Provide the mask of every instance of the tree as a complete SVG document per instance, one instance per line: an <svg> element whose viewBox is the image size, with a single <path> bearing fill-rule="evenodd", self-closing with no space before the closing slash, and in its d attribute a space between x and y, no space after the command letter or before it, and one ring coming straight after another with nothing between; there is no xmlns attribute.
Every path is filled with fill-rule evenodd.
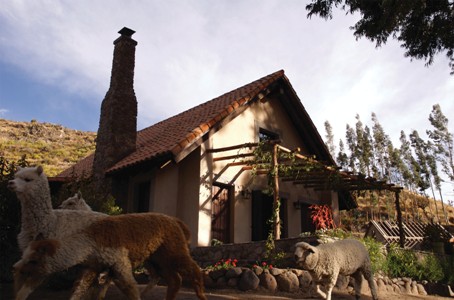
<svg viewBox="0 0 454 300"><path fill-rule="evenodd" d="M336 150L334 143L334 136L332 131L332 127L329 122L330 121L325 121L324 125L325 127L326 134L325 136L326 140L326 144L331 155L334 159Z"/></svg>
<svg viewBox="0 0 454 300"><path fill-rule="evenodd" d="M357 39L363 37L375 42L377 47L386 43L389 37L397 39L405 50L405 57L425 60L427 66L433 63L435 55L445 52L450 62L451 74L454 74L454 2L449 0L409 0L391 1L369 0L313 0L306 7L308 18L317 15L326 19L331 19L333 7L339 7L351 14L360 13L361 19L350 29L354 30L354 35Z"/></svg>
<svg viewBox="0 0 454 300"><path fill-rule="evenodd" d="M347 146L350 152L350 155L348 161L348 165L351 171L355 173L357 169L356 166L357 157L356 152L356 140L357 140L355 131L354 130L351 126L347 124L346 127L346 140Z"/></svg>
<svg viewBox="0 0 454 300"><path fill-rule="evenodd" d="M433 130L428 130L426 131L429 137L433 142L435 147L435 152L438 160L442 166L442 170L448 177L450 181L454 181L454 149L453 134L448 131L448 118L442 113L440 104L434 105L431 113L429 117L430 122L434 128Z"/></svg>
<svg viewBox="0 0 454 300"><path fill-rule="evenodd" d="M379 122L376 114L372 112L371 117L374 124L372 128L373 135L373 139L374 143L373 142L374 155L376 159L379 170L379 178L384 179L389 179L390 175L389 156L392 156L388 153L389 147L388 149L389 137L385 133L383 128Z"/></svg>
<svg viewBox="0 0 454 300"><path fill-rule="evenodd" d="M345 153L344 146L342 139L340 139L339 142L339 150L338 154L336 158L337 163L341 169L346 170L347 170L349 162L348 155Z"/></svg>

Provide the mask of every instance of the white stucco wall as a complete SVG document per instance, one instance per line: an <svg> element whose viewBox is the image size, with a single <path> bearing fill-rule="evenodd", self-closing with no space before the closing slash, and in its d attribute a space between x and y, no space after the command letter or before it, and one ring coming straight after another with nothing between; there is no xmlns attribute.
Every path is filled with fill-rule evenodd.
<svg viewBox="0 0 454 300"><path fill-rule="evenodd" d="M215 149L252 142L258 142L259 127L277 133L283 141L282 145L290 149L303 146L303 141L301 141L286 113L276 98L265 101L259 101L253 104L240 115L228 123L221 129L212 135L204 145L205 148ZM266 176L258 176L253 178L250 171L241 172L241 166L233 166L226 169L225 165L234 160L218 161L211 164L207 161L216 158L250 152L250 149L235 150L206 154L201 161L201 174L209 173L209 166L212 166L215 181L235 185L235 199L234 208L235 222L233 230L233 242L248 242L251 238L251 224L252 220L251 199L246 199L240 194L243 189L253 190L266 188ZM331 193L324 193L305 189L301 186L290 183L280 183L280 191L287 197L288 232L289 236L296 236L301 232L300 211L294 208L293 203L299 199L313 199L317 202L322 201L330 204ZM201 188L200 201L205 198L210 189Z"/></svg>

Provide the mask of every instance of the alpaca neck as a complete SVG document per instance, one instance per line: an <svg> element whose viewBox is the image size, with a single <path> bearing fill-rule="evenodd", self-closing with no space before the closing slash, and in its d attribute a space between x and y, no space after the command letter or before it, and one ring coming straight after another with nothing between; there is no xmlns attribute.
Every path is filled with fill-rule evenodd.
<svg viewBox="0 0 454 300"><path fill-rule="evenodd" d="M21 201L21 223L22 229L30 231L37 234L41 233L47 238L49 231L56 220L56 216L53 210L50 197L49 189L45 190L40 193L25 193L18 195Z"/></svg>
<svg viewBox="0 0 454 300"><path fill-rule="evenodd" d="M60 271L65 270L75 265L83 263L87 261L89 257L93 255L95 249L93 240L92 240L82 233L72 235L60 241L61 243L54 255L47 258L48 270L49 273L59 272ZM77 251L73 250L77 249Z"/></svg>

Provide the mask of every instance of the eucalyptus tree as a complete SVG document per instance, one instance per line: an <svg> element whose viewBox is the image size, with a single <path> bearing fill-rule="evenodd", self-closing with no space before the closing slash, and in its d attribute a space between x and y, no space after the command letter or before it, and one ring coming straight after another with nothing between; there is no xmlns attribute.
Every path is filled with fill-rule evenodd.
<svg viewBox="0 0 454 300"><path fill-rule="evenodd" d="M350 170L351 171L355 173L357 172L357 159L358 161L356 147L357 139L356 134L353 128L348 124L346 126L346 141L348 149L350 153L349 157L348 158L348 166Z"/></svg>
<svg viewBox="0 0 454 300"><path fill-rule="evenodd" d="M433 184L438 192L440 197L442 207L443 215L445 219L446 224L450 224L448 218L444 204L441 185L441 179L438 173L438 168L436 159L435 148L433 144L429 141L427 143L428 148L427 163L433 180ZM434 193L432 185L431 185L434 198L435 200L435 193ZM438 211L437 209L437 213L438 215Z"/></svg>
<svg viewBox="0 0 454 300"><path fill-rule="evenodd" d="M394 149L387 146L391 143L389 137L385 133L383 128L378 120L376 115L373 111L371 115L373 125L372 129L373 135L373 143L374 155L376 159L378 170L379 168L379 174L381 179L391 179L391 174L390 157L391 155L389 151L391 151Z"/></svg>
<svg viewBox="0 0 454 300"><path fill-rule="evenodd" d="M334 144L334 136L331 124L330 125L329 121L325 121L324 125L326 133L325 137L326 139L326 144L329 151L329 152L334 159L335 156L336 148Z"/></svg>
<svg viewBox="0 0 454 300"><path fill-rule="evenodd" d="M429 153L427 144L419 135L418 130L413 130L409 137L410 137L411 145L414 150L419 168L419 173L420 175L417 182L419 188L422 194L426 196L425 190L431 187L431 174L428 163L428 157ZM438 209L436 201L434 196L434 202L436 210L436 216L438 219ZM429 204L429 212L431 210Z"/></svg>
<svg viewBox="0 0 454 300"><path fill-rule="evenodd" d="M346 170L348 169L349 161L348 155L345 152L344 144L341 138L339 141L339 151L336 157L336 161L339 167L341 167L341 169Z"/></svg>
<svg viewBox="0 0 454 300"><path fill-rule="evenodd" d="M441 108L439 104L435 104L429 117L429 121L434 128L435 129L426 131L429 137L434 143L435 154L437 159L440 163L442 167L442 171L447 175L450 181L454 181L454 151L453 134L449 132L448 125L449 121L447 117L442 113Z"/></svg>
<svg viewBox="0 0 454 300"><path fill-rule="evenodd" d="M399 165L400 171L404 180L405 187L409 190L415 192L418 180L420 176L419 173L419 169L417 161L415 159L411 150L411 144L408 140L406 135L403 129L400 133L400 138L399 138L401 145L399 150L401 158L402 163ZM417 215L413 214L414 217L418 219L420 218L418 209L419 205L417 205L415 197L412 197L411 200L412 204L412 208L416 208L416 214Z"/></svg>
<svg viewBox="0 0 454 300"><path fill-rule="evenodd" d="M357 121L355 125L356 133L356 141L355 150L356 156L358 160L359 166L359 171L367 176L371 176L372 162L373 158L371 137L370 130L366 125L365 127L360 119L359 113L355 117Z"/></svg>

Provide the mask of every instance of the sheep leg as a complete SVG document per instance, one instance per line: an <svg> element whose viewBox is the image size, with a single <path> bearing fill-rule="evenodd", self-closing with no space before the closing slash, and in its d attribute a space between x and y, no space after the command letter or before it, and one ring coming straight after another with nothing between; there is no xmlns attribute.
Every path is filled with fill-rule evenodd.
<svg viewBox="0 0 454 300"><path fill-rule="evenodd" d="M373 300L378 300L377 289L376 283L375 283L372 272L370 268L368 268L363 270L363 274L367 281L369 285L369 289L370 288Z"/></svg>
<svg viewBox="0 0 454 300"><path fill-rule="evenodd" d="M324 299L326 299L327 296L325 292L324 292L320 289L320 285L319 284L315 284L315 290L318 295L319 295Z"/></svg>
<svg viewBox="0 0 454 300"><path fill-rule="evenodd" d="M362 275L360 271L357 271L351 275L354 279L354 283L355 295L356 300L359 300L361 295L362 279Z"/></svg>
<svg viewBox="0 0 454 300"><path fill-rule="evenodd" d="M339 272L335 270L335 271L332 276L332 277L329 278L329 283L328 281L327 287L326 300L331 300L332 291L336 283L338 278Z"/></svg>

